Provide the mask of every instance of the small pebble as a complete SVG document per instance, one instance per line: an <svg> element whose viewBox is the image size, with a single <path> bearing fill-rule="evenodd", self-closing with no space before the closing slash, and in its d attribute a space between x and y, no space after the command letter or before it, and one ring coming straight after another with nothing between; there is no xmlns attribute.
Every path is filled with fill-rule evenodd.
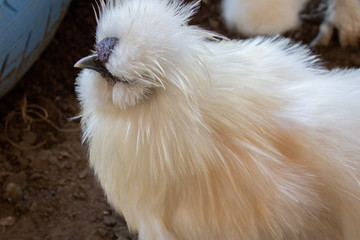
<svg viewBox="0 0 360 240"><path fill-rule="evenodd" d="M50 156L49 156L48 160L50 164L55 165L59 165L59 162L57 158L53 155L52 155Z"/></svg>
<svg viewBox="0 0 360 240"><path fill-rule="evenodd" d="M35 173L31 175L29 179L31 180L35 180L39 179L44 178L42 174L39 173Z"/></svg>
<svg viewBox="0 0 360 240"><path fill-rule="evenodd" d="M115 226L117 222L115 218L111 216L105 216L103 219L103 223L107 226L109 227L113 227Z"/></svg>
<svg viewBox="0 0 360 240"><path fill-rule="evenodd" d="M83 179L87 177L88 173L88 168L86 168L82 170L78 175L79 179Z"/></svg>
<svg viewBox="0 0 360 240"><path fill-rule="evenodd" d="M30 207L30 211L33 212L39 211L38 210L38 203L37 202L33 202Z"/></svg>
<svg viewBox="0 0 360 240"><path fill-rule="evenodd" d="M5 227L12 226L15 222L15 218L12 216L7 216L9 217L0 218L0 226Z"/></svg>
<svg viewBox="0 0 360 240"><path fill-rule="evenodd" d="M67 158L71 158L71 156L69 152L65 151L60 151L59 154L59 159Z"/></svg>
<svg viewBox="0 0 360 240"><path fill-rule="evenodd" d="M72 220L76 218L77 214L74 212L71 211L67 212L67 214L68 218Z"/></svg>
<svg viewBox="0 0 360 240"><path fill-rule="evenodd" d="M107 231L104 229L98 229L97 232L102 238L105 238L107 234Z"/></svg>
<svg viewBox="0 0 360 240"><path fill-rule="evenodd" d="M60 179L58 183L59 183L60 186L64 186L66 182L65 179Z"/></svg>
<svg viewBox="0 0 360 240"><path fill-rule="evenodd" d="M81 192L79 192L78 197L80 200L86 200L87 199L87 195L85 193Z"/></svg>
<svg viewBox="0 0 360 240"><path fill-rule="evenodd" d="M6 193L7 199L11 202L19 202L22 198L22 188L18 184L11 182L7 184L6 189Z"/></svg>
<svg viewBox="0 0 360 240"><path fill-rule="evenodd" d="M104 210L102 214L105 216L108 216L112 214L111 209L110 211L108 210Z"/></svg>
<svg viewBox="0 0 360 240"><path fill-rule="evenodd" d="M63 164L63 168L68 169L66 170L71 170L72 169L72 165L70 161L65 161Z"/></svg>
<svg viewBox="0 0 360 240"><path fill-rule="evenodd" d="M7 180L8 183L10 183L10 182L18 184L23 190L27 184L27 176L25 172L26 171L23 171L19 172L15 174L11 174Z"/></svg>

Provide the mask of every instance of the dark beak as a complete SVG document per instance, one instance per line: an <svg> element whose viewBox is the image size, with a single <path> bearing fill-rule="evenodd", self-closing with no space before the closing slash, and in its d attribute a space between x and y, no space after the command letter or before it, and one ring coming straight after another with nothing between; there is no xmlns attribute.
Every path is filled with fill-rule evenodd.
<svg viewBox="0 0 360 240"><path fill-rule="evenodd" d="M108 72L104 65L99 61L97 53L83 58L76 62L74 66L76 68L86 69L90 69L98 72L104 74Z"/></svg>

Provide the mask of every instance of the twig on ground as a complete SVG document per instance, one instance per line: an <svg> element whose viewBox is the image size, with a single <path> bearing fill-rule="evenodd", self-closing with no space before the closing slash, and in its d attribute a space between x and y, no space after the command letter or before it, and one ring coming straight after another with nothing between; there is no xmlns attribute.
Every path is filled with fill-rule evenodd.
<svg viewBox="0 0 360 240"><path fill-rule="evenodd" d="M39 105L35 104L28 104L26 95L24 95L23 102L22 106L10 112L7 116L5 122L5 136L7 141L13 146L23 151L36 149L42 146L47 142L45 140L35 145L27 147L22 146L10 139L8 132L9 125L12 119L17 115L21 115L23 121L26 125L27 130L30 130L32 123L36 122L43 121L47 123L58 131L63 132L68 132L79 131L79 128L73 129L64 129L59 127L55 124L49 119L48 111L44 108Z"/></svg>

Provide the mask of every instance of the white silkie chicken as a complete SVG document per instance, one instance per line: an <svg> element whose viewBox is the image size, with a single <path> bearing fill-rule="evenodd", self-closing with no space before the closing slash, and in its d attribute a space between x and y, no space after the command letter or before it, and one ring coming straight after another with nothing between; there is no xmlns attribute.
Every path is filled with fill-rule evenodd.
<svg viewBox="0 0 360 240"><path fill-rule="evenodd" d="M131 230L139 233L140 240L257 240L264 239L359 240L360 234L360 70L339 70L329 71L315 65L317 61L304 47L290 44L289 40L258 38L240 41L222 40L215 34L187 24L199 4L184 5L169 0L128 0L103 3L96 34L96 54L81 60L74 66L84 68L76 80L78 97L82 108L81 114L84 137L89 144L90 162L112 206L124 216Z"/></svg>
<svg viewBox="0 0 360 240"><path fill-rule="evenodd" d="M301 22L299 16L300 11L303 9L308 0L222 0L222 9L225 22L229 29L235 30L247 36L264 35L274 35L286 32L287 31L295 29L299 26Z"/></svg>
<svg viewBox="0 0 360 240"><path fill-rule="evenodd" d="M263 35L269 36L283 33L287 31L296 29L300 23L300 19L299 14L309 0L223 0L222 5L223 15L226 25L230 28L248 36ZM319 34L310 45L328 45L333 34L334 28L338 29L339 38L341 46L357 46L360 35L360 0L328 0L327 3L328 6L323 23L321 24Z"/></svg>
<svg viewBox="0 0 360 240"><path fill-rule="evenodd" d="M345 47L348 46L352 46L354 47L358 45L358 41L360 37L360 0L328 0L329 5L327 11L326 17L324 21L320 27L319 33L311 45L328 45L330 41L333 34L335 28L338 29L338 33L340 45Z"/></svg>

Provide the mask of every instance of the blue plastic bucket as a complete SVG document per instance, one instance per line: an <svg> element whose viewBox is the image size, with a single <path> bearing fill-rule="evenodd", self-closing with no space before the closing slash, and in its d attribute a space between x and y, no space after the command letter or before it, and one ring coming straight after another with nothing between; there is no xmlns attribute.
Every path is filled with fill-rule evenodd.
<svg viewBox="0 0 360 240"><path fill-rule="evenodd" d="M71 0L0 0L0 97L9 91L18 81L30 67L34 63L53 37L58 26L66 12Z"/></svg>

